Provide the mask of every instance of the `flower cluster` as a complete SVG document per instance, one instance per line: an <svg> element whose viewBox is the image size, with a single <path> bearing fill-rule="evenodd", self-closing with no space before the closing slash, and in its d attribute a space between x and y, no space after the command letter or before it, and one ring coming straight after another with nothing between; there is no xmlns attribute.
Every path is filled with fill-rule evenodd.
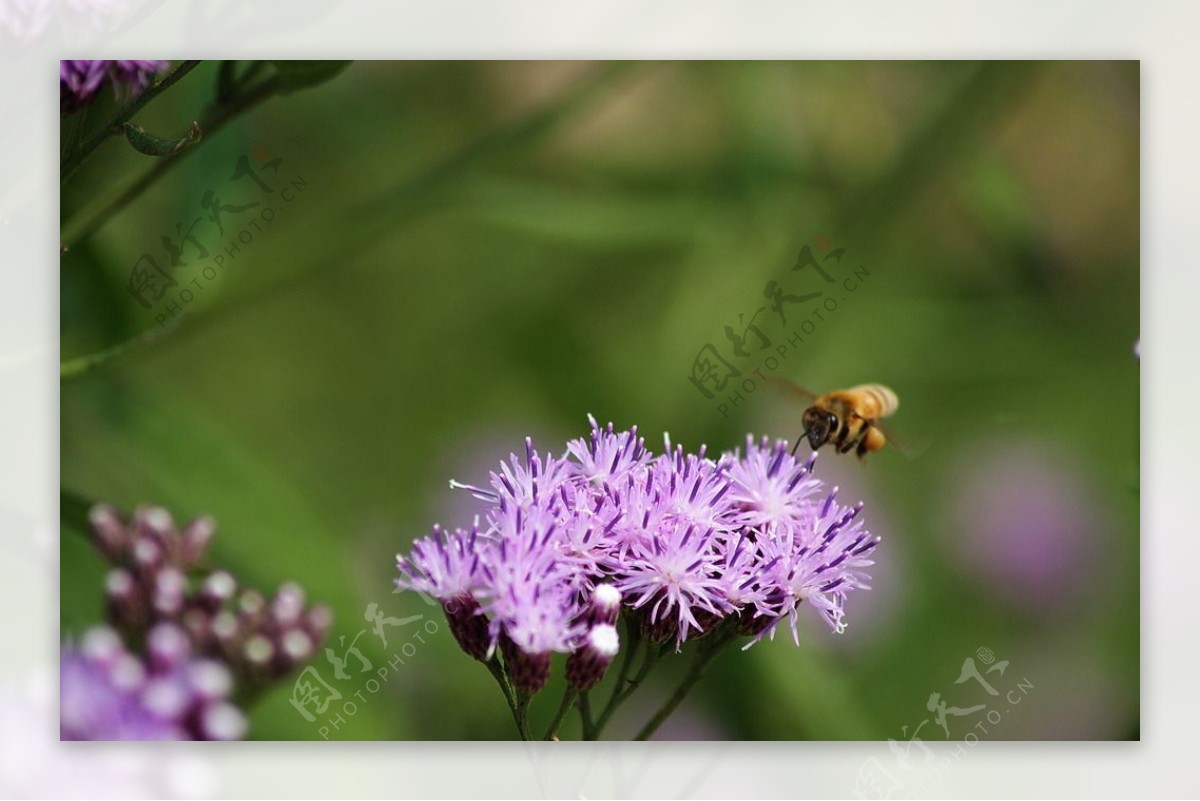
<svg viewBox="0 0 1200 801"><path fill-rule="evenodd" d="M283 584L271 598L243 586L228 571L205 568L203 556L217 529L211 518L201 517L180 528L166 509L149 506L138 507L127 522L113 508L101 503L88 512L92 540L110 565L105 581L106 616L112 628L85 638L83 649L63 648L62 679L65 694L68 683L79 688L79 720L90 721L87 725L69 724L64 703L63 727L77 737L124 740L138 729L120 724L126 714L140 726L141 717L134 710L165 697L164 685L172 688L170 709L180 716L156 715L162 731L208 739L242 734L226 704L209 713L215 720L197 714L198 700L223 698L231 685L249 694L272 684L312 657L329 631L333 617L326 606L307 606L302 588L292 583ZM141 659L124 651L124 644L145 647ZM82 711L93 701L101 711L90 717ZM102 657L87 642L104 642ZM120 713L117 718L103 711L110 708Z"/></svg>
<svg viewBox="0 0 1200 801"><path fill-rule="evenodd" d="M486 486L451 485L469 491L485 505L471 529L434 529L433 536L416 540L409 555L398 555L399 587L429 595L442 603L456 639L469 655L488 662L499 648L514 684L531 693L546 681L552 652L568 653L567 678L581 690L597 682L618 648L615 625L621 609L650 643L673 643L675 649L718 628L759 639L786 622L798 643L797 618L803 601L816 610L836 632L845 629L843 605L850 590L867 587L870 557L879 540L862 527L861 504L846 506L812 474L816 453L803 462L789 453L787 442L748 439L744 448L710 459L703 448L691 455L665 438L664 453L653 455L635 429L619 432L592 419L589 437L572 441L561 455L538 452L527 438L525 452L503 461Z"/></svg>
<svg viewBox="0 0 1200 801"><path fill-rule="evenodd" d="M194 657L186 635L175 624L163 623L150 630L146 643L148 658L144 660L127 651L118 634L108 627L95 627L85 634L79 646L66 645L61 656L60 730L63 740L234 740L245 736L246 721L242 711L228 701L234 683L229 669L219 661Z"/></svg>
<svg viewBox="0 0 1200 801"><path fill-rule="evenodd" d="M155 75L165 70L169 65L168 61L145 60L62 60L60 64L60 105L62 114L71 113L91 103L103 85L111 82L117 90L135 96L144 91Z"/></svg>

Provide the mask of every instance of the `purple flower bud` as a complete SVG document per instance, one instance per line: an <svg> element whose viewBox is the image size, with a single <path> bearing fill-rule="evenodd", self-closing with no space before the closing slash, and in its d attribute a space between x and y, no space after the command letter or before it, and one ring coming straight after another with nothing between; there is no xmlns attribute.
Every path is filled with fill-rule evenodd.
<svg viewBox="0 0 1200 801"><path fill-rule="evenodd" d="M593 625L602 624L615 625L619 614L622 596L620 591L613 584L598 584L591 593L591 600L590 613L588 622Z"/></svg>
<svg viewBox="0 0 1200 801"><path fill-rule="evenodd" d="M488 619L483 613L478 602L468 594L449 599L442 604L451 633L464 652L476 659L485 662L489 659L491 648L491 638Z"/></svg>
<svg viewBox="0 0 1200 801"><path fill-rule="evenodd" d="M192 521L182 530L181 537L180 559L184 565L191 566L198 563L215 534L216 528L215 522L211 517L203 516Z"/></svg>
<svg viewBox="0 0 1200 801"><path fill-rule="evenodd" d="M141 698L146 709L161 720L174 720L183 717L192 700L185 685L176 676L160 676L149 680L142 691Z"/></svg>
<svg viewBox="0 0 1200 801"><path fill-rule="evenodd" d="M173 518L167 510L161 507L148 506L150 507L139 507L134 514L133 524L137 536L141 538L148 538L163 547L174 538L176 531Z"/></svg>
<svg viewBox="0 0 1200 801"><path fill-rule="evenodd" d="M333 619L332 611L324 605L316 605L306 612L304 626L314 641L324 640L331 628Z"/></svg>
<svg viewBox="0 0 1200 801"><path fill-rule="evenodd" d="M257 624L265 614L266 604L265 600L261 594L253 590L244 590L238 598L238 605L242 619L249 623Z"/></svg>
<svg viewBox="0 0 1200 801"><path fill-rule="evenodd" d="M244 737L248 727L245 716L239 709L228 703L222 702L205 706L201 712L199 726L199 733L203 739L218 741L238 740Z"/></svg>
<svg viewBox="0 0 1200 801"><path fill-rule="evenodd" d="M577 689L582 691L590 689L600 682L619 649L619 637L616 628L609 624L598 624L590 630L580 648L568 657L566 665L566 677L568 682Z"/></svg>
<svg viewBox="0 0 1200 801"><path fill-rule="evenodd" d="M284 663L281 667L285 672L295 665L308 659L313 655L315 648L312 638L304 630L297 628L285 632L281 638L279 650Z"/></svg>
<svg viewBox="0 0 1200 801"><path fill-rule="evenodd" d="M299 623L304 607L304 592L296 583L288 583L281 586L272 602L271 611L273 618L278 625L287 626Z"/></svg>
<svg viewBox="0 0 1200 801"><path fill-rule="evenodd" d="M222 663L209 659L195 661L188 666L187 673L187 678L189 685L197 696L206 701L220 700L229 696L233 688L233 680L229 669Z"/></svg>
<svg viewBox="0 0 1200 801"><path fill-rule="evenodd" d="M269 638L261 634L256 634L246 640L243 646L243 657L252 668L260 670L265 668L271 661L275 653L275 646Z"/></svg>
<svg viewBox="0 0 1200 801"><path fill-rule="evenodd" d="M200 587L199 593L201 601L209 608L218 609L234 598L237 590L237 583L231 574L225 571L215 571L204 580Z"/></svg>
<svg viewBox="0 0 1200 801"><path fill-rule="evenodd" d="M182 571L174 567L165 567L156 574L154 581L153 606L158 614L165 617L174 617L181 613L184 606L187 584L186 578Z"/></svg>
<svg viewBox="0 0 1200 801"><path fill-rule="evenodd" d="M152 628L146 637L146 646L151 666L155 669L161 671L171 670L181 665L189 658L191 650L190 643L186 634L179 626L171 623L159 623Z"/></svg>
<svg viewBox="0 0 1200 801"><path fill-rule="evenodd" d="M101 626L89 630L85 635L81 644L81 651L85 658L94 663L100 665L111 666L125 651L118 634L110 628Z"/></svg>
<svg viewBox="0 0 1200 801"><path fill-rule="evenodd" d="M128 631L141 629L145 624L147 617L146 605L137 582L129 571L123 568L115 568L106 575L105 584L106 604L110 621L122 629Z"/></svg>
<svg viewBox="0 0 1200 801"><path fill-rule="evenodd" d="M239 636L241 628L238 618L234 613L227 611L222 611L213 616L210 629L213 638L218 642L227 646L233 643Z"/></svg>
<svg viewBox="0 0 1200 801"><path fill-rule="evenodd" d="M113 507L101 503L92 507L89 512L89 524L93 539L101 553L110 561L117 561L129 546L129 539L117 512Z"/></svg>
<svg viewBox="0 0 1200 801"><path fill-rule="evenodd" d="M143 687L147 677L147 672L142 662L131 654L121 653L109 667L108 676L113 687L123 691L130 692L137 690Z"/></svg>
<svg viewBox="0 0 1200 801"><path fill-rule="evenodd" d="M502 636L500 644L509 677L516 689L521 692L530 695L539 691L548 680L551 666L551 656L550 652L536 653L527 653L506 636Z"/></svg>
<svg viewBox="0 0 1200 801"><path fill-rule="evenodd" d="M140 576L150 577L164 563L164 556L162 547L152 539L143 537L135 540L132 546L132 557L135 568Z"/></svg>

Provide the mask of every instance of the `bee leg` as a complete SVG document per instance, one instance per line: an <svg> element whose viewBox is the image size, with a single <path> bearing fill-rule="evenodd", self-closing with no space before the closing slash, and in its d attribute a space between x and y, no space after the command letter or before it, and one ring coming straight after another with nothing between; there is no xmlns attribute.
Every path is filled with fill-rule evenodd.
<svg viewBox="0 0 1200 801"><path fill-rule="evenodd" d="M859 440L858 438L845 438L837 443L836 452L844 454L854 449Z"/></svg>
<svg viewBox="0 0 1200 801"><path fill-rule="evenodd" d="M847 440L850 434L850 427L848 423L843 423L839 422L836 433L835 444L835 450L840 453L845 453L847 449Z"/></svg>
<svg viewBox="0 0 1200 801"><path fill-rule="evenodd" d="M856 449L856 455L861 461L865 461L865 457L868 452L868 437L864 435L859 442Z"/></svg>
<svg viewBox="0 0 1200 801"><path fill-rule="evenodd" d="M863 434L858 445L857 454L860 460L865 460L865 455L872 451L881 449L884 445L886 440L880 429L873 425L873 421L869 421L863 430Z"/></svg>

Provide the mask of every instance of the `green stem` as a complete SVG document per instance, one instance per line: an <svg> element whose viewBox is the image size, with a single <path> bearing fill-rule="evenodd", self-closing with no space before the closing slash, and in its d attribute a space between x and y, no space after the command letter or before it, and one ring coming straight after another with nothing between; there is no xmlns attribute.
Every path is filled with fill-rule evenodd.
<svg viewBox="0 0 1200 801"><path fill-rule="evenodd" d="M60 363L60 381L67 381L73 379L134 349L151 344L182 323L187 316L178 319L165 326L145 332L118 344L94 353L68 360Z"/></svg>
<svg viewBox="0 0 1200 801"><path fill-rule="evenodd" d="M96 231L110 218L158 180L188 155L199 149L199 144L176 155L158 159L153 166L105 203L89 216L79 215L65 225L62 236L63 243L68 248ZM207 110L198 124L203 136L206 141L228 123L240 115L249 111L275 94L280 85L277 79L272 78L265 81L227 105L214 107Z"/></svg>
<svg viewBox="0 0 1200 801"><path fill-rule="evenodd" d="M504 668L499 659L494 656L484 664L495 678L501 689L509 706L519 733L523 740L532 740L528 724L528 710L531 696L525 692L515 690L510 681Z"/></svg>
<svg viewBox="0 0 1200 801"><path fill-rule="evenodd" d="M530 702L532 697L529 693L522 691L518 691L517 698L517 703L514 709L514 716L518 730L522 740L529 741L533 739L529 728L528 719L528 714Z"/></svg>
<svg viewBox="0 0 1200 801"><path fill-rule="evenodd" d="M438 200L446 196L460 173L484 163L495 163L542 140L594 98L628 68L631 62L612 62L597 72L585 77L549 105L512 124L491 132L430 170L406 181L397 189L378 195L342 222L348 231L355 225L354 231L333 245L314 236L308 265L290 274L289 278L243 293L235 301L208 307L188 329L194 333L224 318L235 316L267 297L277 297L322 274L330 267L362 253L383 237L394 235L399 223L428 211ZM371 217L360 226L359 220Z"/></svg>
<svg viewBox="0 0 1200 801"><path fill-rule="evenodd" d="M607 705L612 705L617 696L623 689L636 652L643 643L638 624L630 617L626 615L625 622L626 637L628 645L623 656L621 668Z"/></svg>
<svg viewBox="0 0 1200 801"><path fill-rule="evenodd" d="M77 150L61 163L60 180L64 184L91 154L110 136L121 131L123 125L153 99L179 80L202 62L197 60L183 62L162 80L150 86L139 95L117 111L111 120L101 128Z"/></svg>
<svg viewBox="0 0 1200 801"><path fill-rule="evenodd" d="M636 741L645 741L654 734L661 725L675 710L702 676L704 670L714 657L731 641L737 636L734 628L728 627L724 631L713 633L714 640L707 642L701 641L701 646L686 676L674 693L668 700L643 727L635 737Z"/></svg>
<svg viewBox="0 0 1200 801"><path fill-rule="evenodd" d="M636 675L631 679L622 678L614 694L596 722L593 731L594 737L598 737L613 715L629 696L641 686L666 646L655 647L649 642L645 642L645 651L642 662ZM631 622L631 626L636 625Z"/></svg>
<svg viewBox="0 0 1200 801"><path fill-rule="evenodd" d="M554 718L550 724L543 739L547 741L558 739L557 734L558 730L567 714L580 694L575 687L569 685L565 688L563 697L558 710Z"/></svg>
<svg viewBox="0 0 1200 801"><path fill-rule="evenodd" d="M497 658L494 656L485 663L485 665L496 680L502 691L508 704L515 714L516 706L516 702L513 690L503 667Z"/></svg>
<svg viewBox="0 0 1200 801"><path fill-rule="evenodd" d="M593 735L594 727L590 705L590 697L589 693L585 691L580 696L578 706L581 720L582 736L584 740L591 740L595 739Z"/></svg>

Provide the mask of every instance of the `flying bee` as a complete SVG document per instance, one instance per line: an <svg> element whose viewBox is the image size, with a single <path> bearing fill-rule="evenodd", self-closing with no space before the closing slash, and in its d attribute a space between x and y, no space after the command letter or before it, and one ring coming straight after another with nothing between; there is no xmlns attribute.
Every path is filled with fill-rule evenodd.
<svg viewBox="0 0 1200 801"><path fill-rule="evenodd" d="M814 451L831 441L838 453L849 453L852 449L861 460L867 453L880 450L887 444L888 438L880 425L881 420L894 414L899 404L896 392L881 384L865 384L842 390L836 390L818 396L796 385L776 379L794 393L812 399L802 417L804 429L802 436L798 437L792 451L793 455L803 439L807 439Z"/></svg>

